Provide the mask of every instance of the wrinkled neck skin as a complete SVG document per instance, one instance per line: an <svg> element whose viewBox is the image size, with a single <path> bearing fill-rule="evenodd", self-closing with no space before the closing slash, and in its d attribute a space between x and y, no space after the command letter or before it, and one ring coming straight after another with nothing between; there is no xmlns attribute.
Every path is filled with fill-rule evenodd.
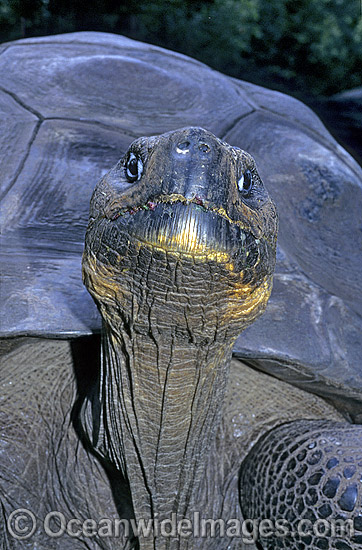
<svg viewBox="0 0 362 550"><path fill-rule="evenodd" d="M98 305L104 324L101 373L98 387L83 408L81 423L94 451L123 475L129 484L135 520L171 520L174 513L178 521L184 518L192 521L195 512L220 509L219 503L209 501L222 496L219 491L211 489L215 482L204 471L216 457L210 453L221 418L232 346L238 334L264 310L271 288L271 277L267 274L257 275L244 285L242 273L234 272L216 262L209 262L165 253L157 249L151 250L130 242L128 256L123 256L121 265L109 266L103 259L103 249L95 254L87 248L83 261L84 282ZM176 538L156 534L140 540L140 550L191 549L201 544L193 536ZM97 242L91 226L88 232L88 243ZM207 478L207 487L200 483ZM103 231L102 227L96 226L96 231Z"/></svg>
<svg viewBox="0 0 362 550"><path fill-rule="evenodd" d="M152 518L171 519L174 512L178 519L191 518L195 511L203 512L202 503L196 501L208 456L222 412L222 407L233 341L221 335L215 340L200 343L188 340L171 328L167 331L160 331L151 324L149 334L135 326L119 324L117 332L109 326L104 326L101 374L98 389L83 418L83 424L93 443L95 450L125 476L130 484L135 520ZM192 537L179 539L151 537L140 539L140 549L183 548L193 548Z"/></svg>
<svg viewBox="0 0 362 550"><path fill-rule="evenodd" d="M227 145L202 128L186 128L158 136L136 139L125 156L97 185L92 198L83 259L83 281L96 302L104 322L103 355L99 386L83 409L82 424L94 450L129 482L135 520L172 520L171 513L182 519L191 520L196 512L212 511L222 508L222 489L206 470L217 458L215 440L223 411L223 403L232 348L236 336L263 312L271 291L277 224L276 210L257 173L254 161L247 153ZM155 531L150 537L140 539L140 550L190 549L195 547L193 536L179 538L159 537Z"/></svg>

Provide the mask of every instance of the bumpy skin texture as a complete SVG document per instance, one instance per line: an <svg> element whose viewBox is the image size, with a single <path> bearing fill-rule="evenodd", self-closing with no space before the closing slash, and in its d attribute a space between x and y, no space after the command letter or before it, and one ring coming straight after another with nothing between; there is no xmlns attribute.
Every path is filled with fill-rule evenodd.
<svg viewBox="0 0 362 550"><path fill-rule="evenodd" d="M120 546L127 548L126 542L116 538L72 536L65 533L59 537L49 536L44 529L44 520L49 513L56 510L65 516L67 523L72 517L82 521L91 518L98 522L102 517L113 518L118 517L107 476L97 460L83 447L73 426L72 417L76 409L74 405L97 373L99 366L96 360L99 341L66 341L24 338L2 341L0 435L0 550L119 550ZM7 525L10 515L18 509L25 509L33 513L37 526L32 536L18 539L12 535ZM25 517L20 524L20 528L32 527ZM50 522L50 527L55 533L60 524ZM10 525L14 528L15 516Z"/></svg>
<svg viewBox="0 0 362 550"><path fill-rule="evenodd" d="M282 425L262 436L241 466L240 487L240 498L244 516L254 519L262 518L284 520L289 530L297 534L280 537L271 536L259 539L264 549L271 550L275 548L302 550L312 548L324 550L349 550L362 548L362 431L360 426L355 426L329 421L313 421L301 420ZM338 531L338 521L335 525L337 530L336 535L332 531L336 519L344 523L347 519L345 532ZM317 528L316 532L312 530L314 524ZM326 523L323 527L323 519Z"/></svg>

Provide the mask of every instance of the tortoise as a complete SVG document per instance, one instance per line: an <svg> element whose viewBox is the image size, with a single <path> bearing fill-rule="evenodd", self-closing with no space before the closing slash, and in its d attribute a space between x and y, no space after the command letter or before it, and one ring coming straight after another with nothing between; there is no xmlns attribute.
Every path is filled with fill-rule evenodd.
<svg viewBox="0 0 362 550"><path fill-rule="evenodd" d="M88 32L16 41L1 46L2 178L2 338L1 523L1 549L208 548L212 549L329 548L338 550L362 548L362 416L360 256L361 169L327 132L317 117L304 105L290 97L221 75L191 58L119 36ZM254 322L264 309L270 293L275 260L276 210L263 181L278 205L280 223L274 286L265 314ZM82 276L100 311L81 284L81 259L86 231Z"/></svg>

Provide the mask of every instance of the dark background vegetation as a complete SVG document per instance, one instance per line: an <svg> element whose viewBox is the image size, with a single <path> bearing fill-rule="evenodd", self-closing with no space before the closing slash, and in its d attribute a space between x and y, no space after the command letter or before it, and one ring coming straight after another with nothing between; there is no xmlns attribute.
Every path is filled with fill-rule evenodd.
<svg viewBox="0 0 362 550"><path fill-rule="evenodd" d="M362 16L361 0L132 0L117 1L113 0L72 0L0 0L0 42L27 37L85 30L113 32L162 46L191 56L226 74L289 93L303 100L317 110L327 124L338 122L338 112L330 113L331 105L326 103L328 97L339 92L362 85Z"/></svg>

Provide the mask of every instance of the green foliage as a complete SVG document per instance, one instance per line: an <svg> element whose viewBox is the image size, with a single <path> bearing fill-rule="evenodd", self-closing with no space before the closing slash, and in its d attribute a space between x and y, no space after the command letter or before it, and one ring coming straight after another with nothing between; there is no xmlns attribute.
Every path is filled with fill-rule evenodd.
<svg viewBox="0 0 362 550"><path fill-rule="evenodd" d="M362 21L359 0L127 0L120 3L115 0L88 0L86 6L82 0L74 0L70 3L65 0L0 0L0 17L1 39L6 40L39 34L50 34L80 30L99 30L122 33L134 38L157 44L192 56L223 72L233 76L303 94L329 94L362 84Z"/></svg>
<svg viewBox="0 0 362 550"><path fill-rule="evenodd" d="M258 27L257 23L258 11L254 0L246 0L242 2L235 0L215 0L211 2L200 2L195 9L195 3L189 5L181 0L173 0L172 2L162 1L145 4L138 18L138 35L144 40L150 40L163 46L172 48L194 57L224 72L238 74L238 69L242 60L243 53L250 50L252 38L258 36ZM171 3L173 10L169 9Z"/></svg>
<svg viewBox="0 0 362 550"><path fill-rule="evenodd" d="M348 3L343 0L285 0L280 2L285 8L283 21L278 25L278 29L283 31L275 41L270 35L264 44L272 43L275 49L272 56L268 50L264 50L264 62L269 61L271 70L293 81L295 86L301 86L315 93L329 94L344 89L362 84L362 49L361 16L357 0L352 0ZM261 16L260 22L264 37L268 21ZM262 45L259 41L255 46L257 50L263 51Z"/></svg>

